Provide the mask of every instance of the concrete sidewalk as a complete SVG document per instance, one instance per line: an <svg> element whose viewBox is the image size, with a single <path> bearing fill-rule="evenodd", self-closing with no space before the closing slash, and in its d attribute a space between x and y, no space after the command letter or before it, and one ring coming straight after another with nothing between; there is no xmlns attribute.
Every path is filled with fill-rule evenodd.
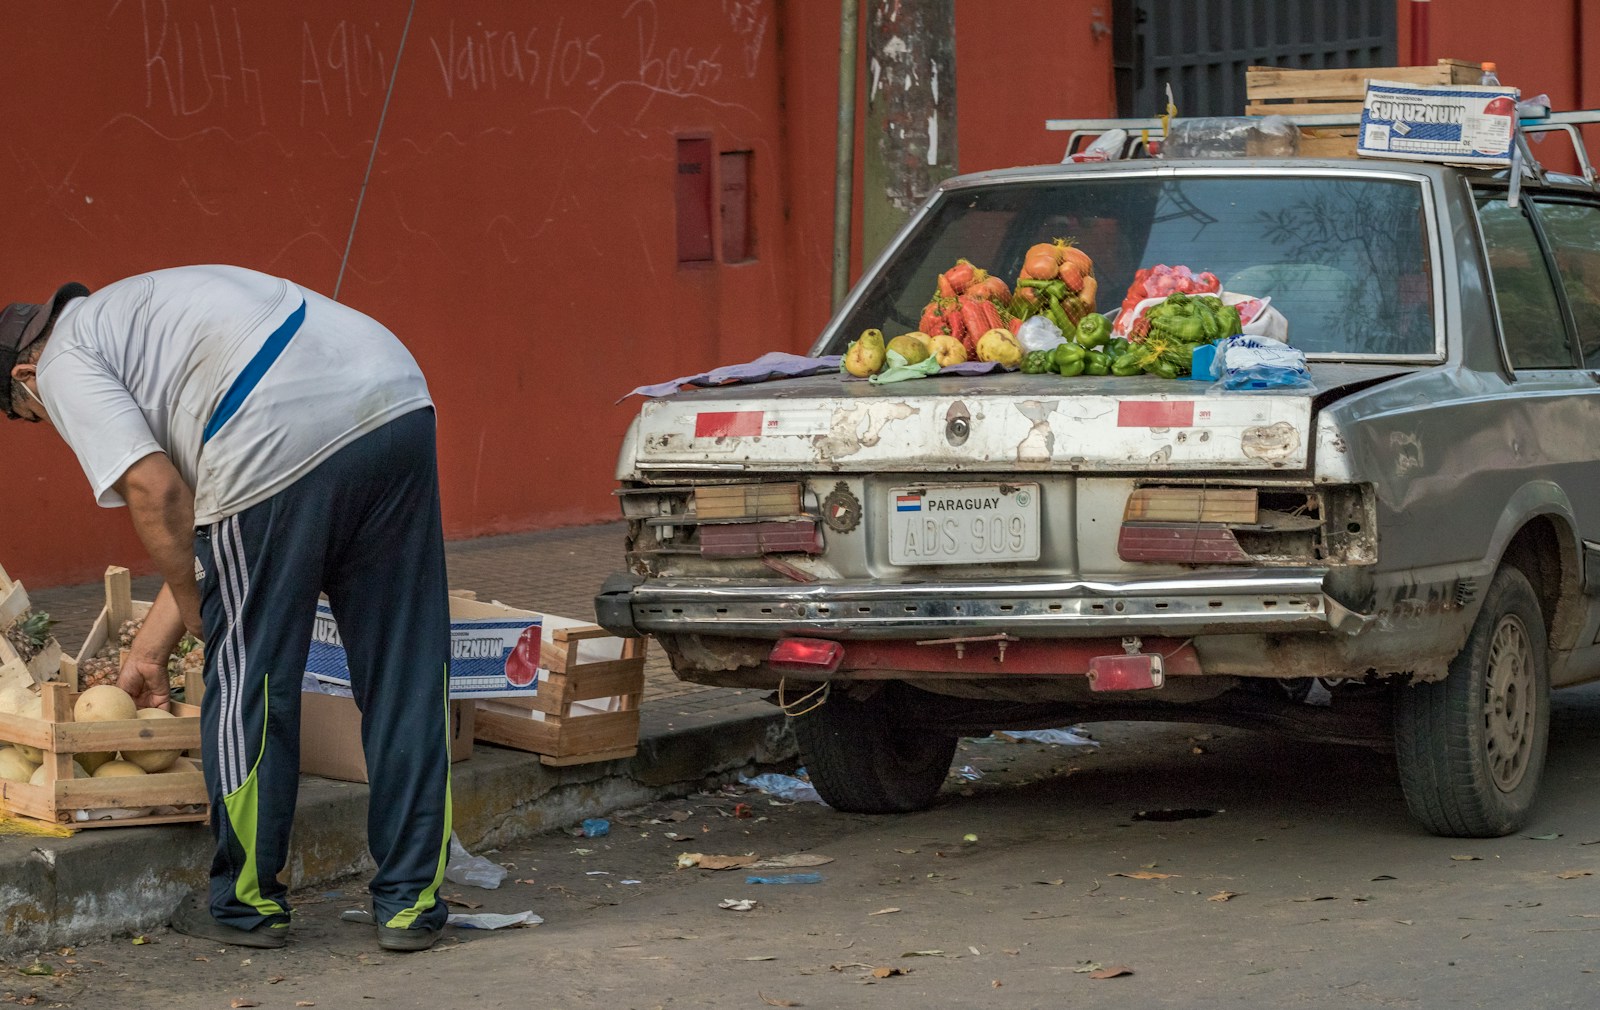
<svg viewBox="0 0 1600 1010"><path fill-rule="evenodd" d="M557 769L541 765L535 755L479 744L471 761L454 766L456 832L470 849L497 848L518 838L659 798L678 796L761 765L792 764L796 748L779 712L757 693L684 684L673 676L658 648L652 645L647 664L639 753L632 759ZM153 828L91 829L63 839L0 835L0 956L161 925L186 889L205 880L210 848L209 831L202 824ZM560 616L593 620L592 597L605 577L621 568L624 526L619 523L455 542L447 546L452 588L475 590L479 598ZM365 846L367 786L303 777L288 881L292 887L312 886L371 869ZM58 619L57 638L69 652L76 652L103 603L103 588L97 584L29 591L36 605ZM160 580L148 577L134 580L135 599L152 599Z"/></svg>

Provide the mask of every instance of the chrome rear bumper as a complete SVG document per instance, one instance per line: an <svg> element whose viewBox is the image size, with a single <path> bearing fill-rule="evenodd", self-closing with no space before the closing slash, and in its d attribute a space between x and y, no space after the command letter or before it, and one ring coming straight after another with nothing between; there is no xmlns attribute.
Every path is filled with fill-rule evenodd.
<svg viewBox="0 0 1600 1010"><path fill-rule="evenodd" d="M735 585L696 580L612 581L595 603L602 624L614 630L648 634L691 633L769 638L795 634L819 634L842 639L899 638L949 630L1004 632L1024 637L1066 637L1145 634L1185 636L1232 633L1358 631L1371 619L1347 609L1321 591L1326 569L1239 570L1201 577L1167 577L1110 583L1078 580L1005 583L821 584L768 583Z"/></svg>

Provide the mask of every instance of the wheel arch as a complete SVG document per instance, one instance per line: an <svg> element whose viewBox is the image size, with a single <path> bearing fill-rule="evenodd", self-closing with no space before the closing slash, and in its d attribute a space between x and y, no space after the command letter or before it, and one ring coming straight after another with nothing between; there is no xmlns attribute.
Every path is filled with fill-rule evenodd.
<svg viewBox="0 0 1600 1010"><path fill-rule="evenodd" d="M1570 500L1561 486L1544 480L1525 485L1507 504L1495 534L1489 558L1499 558L1498 565L1513 565L1527 578L1539 600L1550 650L1567 650L1575 647L1584 622L1582 549Z"/></svg>

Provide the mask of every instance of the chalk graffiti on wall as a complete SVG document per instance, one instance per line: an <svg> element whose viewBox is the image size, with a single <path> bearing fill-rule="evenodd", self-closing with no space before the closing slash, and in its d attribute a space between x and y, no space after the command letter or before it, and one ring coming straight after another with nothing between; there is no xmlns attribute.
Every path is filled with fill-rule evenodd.
<svg viewBox="0 0 1600 1010"><path fill-rule="evenodd" d="M758 74L770 19L769 0L699 0L703 5L718 4L735 41L737 52L725 57L723 43L684 45L666 42L659 0L630 0L608 32L576 31L566 14L531 26L450 19L444 29L426 34L421 47L434 68L441 95L450 100L516 88L579 114L587 126L596 107L623 89L643 90L639 116L659 97L705 97L739 73L750 79ZM239 7L210 5L201 12L171 0L137 0L144 109L178 118L245 114L259 126L269 126L268 92L277 93L289 77L298 94L296 114L300 127L316 120L367 114L385 92L392 67L393 28L346 19L301 21L295 58L253 39ZM118 0L111 14L135 7Z"/></svg>

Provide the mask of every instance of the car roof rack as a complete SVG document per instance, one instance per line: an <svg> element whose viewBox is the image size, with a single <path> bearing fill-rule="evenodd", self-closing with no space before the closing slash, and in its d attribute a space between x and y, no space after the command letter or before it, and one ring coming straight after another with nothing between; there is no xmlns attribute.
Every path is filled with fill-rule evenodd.
<svg viewBox="0 0 1600 1010"><path fill-rule="evenodd" d="M1556 132L1564 133L1570 140L1584 183L1600 192L1600 174L1589 156L1579 127L1600 124L1600 110L1579 110L1566 112L1548 112L1541 116L1519 118L1517 146L1521 149L1524 173L1541 183L1545 181L1545 171L1527 144L1527 136ZM1149 141L1164 139L1166 128L1164 118L1050 119L1045 122L1046 130L1054 132L1066 132L1069 136L1062 161L1067 161L1094 139L1114 130L1124 130L1128 135L1120 153L1121 158L1138 157L1147 154ZM1360 113L1329 114L1279 116L1300 128L1329 129L1360 127ZM1267 117L1231 117L1257 119Z"/></svg>

